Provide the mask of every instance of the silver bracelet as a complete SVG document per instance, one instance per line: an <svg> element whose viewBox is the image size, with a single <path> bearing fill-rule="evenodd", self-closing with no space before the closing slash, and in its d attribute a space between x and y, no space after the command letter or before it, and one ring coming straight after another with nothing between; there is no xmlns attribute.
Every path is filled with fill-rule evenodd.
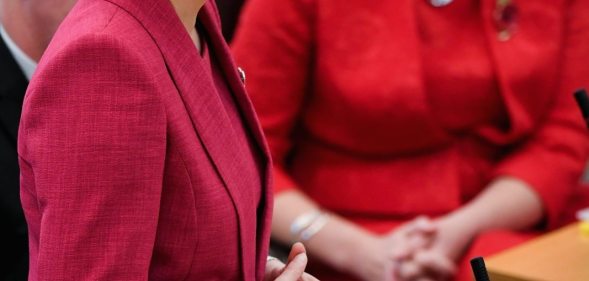
<svg viewBox="0 0 589 281"><path fill-rule="evenodd" d="M300 233L299 237L302 242L307 241L313 237L315 235L326 225L329 220L330 217L328 213L321 213L321 215L316 219L305 229Z"/></svg>
<svg viewBox="0 0 589 281"><path fill-rule="evenodd" d="M316 220L323 214L320 210L314 210L302 214L295 218L295 220L291 223L290 227L290 231L291 237L296 238L294 237L299 237L302 231L303 231L307 228Z"/></svg>

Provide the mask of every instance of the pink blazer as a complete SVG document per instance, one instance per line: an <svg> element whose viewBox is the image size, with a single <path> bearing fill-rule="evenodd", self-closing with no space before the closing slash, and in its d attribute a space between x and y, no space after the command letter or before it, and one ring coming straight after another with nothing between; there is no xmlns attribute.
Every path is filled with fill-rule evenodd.
<svg viewBox="0 0 589 281"><path fill-rule="evenodd" d="M236 148L234 135L227 128L234 126L223 110L223 104L213 89L212 79L168 0L80 0L60 28L40 64L26 96L19 136L19 153L21 168L21 196L30 232L30 280L262 280L267 252L271 199L269 187L270 162L261 131L235 66L220 33L217 12L211 0L198 17L209 35L209 47L216 55L220 66L263 161L263 174L244 174L243 152ZM261 198L254 195L260 193L252 182L262 182Z"/></svg>

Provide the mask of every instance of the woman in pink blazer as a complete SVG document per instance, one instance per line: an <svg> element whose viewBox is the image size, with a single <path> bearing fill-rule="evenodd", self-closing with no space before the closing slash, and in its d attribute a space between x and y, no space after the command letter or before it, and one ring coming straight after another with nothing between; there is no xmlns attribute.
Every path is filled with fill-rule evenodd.
<svg viewBox="0 0 589 281"><path fill-rule="evenodd" d="M30 280L312 280L303 273L306 262L304 248L297 246L287 267L276 261L267 263L267 254L271 203L268 151L242 82L220 33L217 13L213 3L204 4L203 0L80 0L64 21L41 61L26 96L19 135L19 150L22 183L21 196L30 232Z"/></svg>

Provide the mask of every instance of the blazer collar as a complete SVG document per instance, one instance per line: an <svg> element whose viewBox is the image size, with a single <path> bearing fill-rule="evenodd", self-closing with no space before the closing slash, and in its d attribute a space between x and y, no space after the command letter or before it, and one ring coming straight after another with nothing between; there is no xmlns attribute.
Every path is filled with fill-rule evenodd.
<svg viewBox="0 0 589 281"><path fill-rule="evenodd" d="M199 56L195 46L175 12L174 8L168 0L106 0L120 7L138 20L152 37L158 46L199 137L222 178L235 206L239 221L243 275L246 280L252 280L256 278L250 269L257 264L256 276L262 274L265 257L260 256L265 251L269 233L262 225L258 225L258 233L263 236L262 240L255 244L255 226L246 225L249 217L256 216L256 209L243 206L248 198L242 192L250 187L244 185L239 169L242 159L235 143L236 139L231 130L225 130L233 125L225 113L223 104L216 92L213 83L205 70L204 62ZM261 224L269 221L271 201L269 184L271 167L268 150L260 127L255 116L253 108L247 96L227 46L221 34L214 4L208 1L198 16L210 39L209 45L217 60L234 95L248 127L265 157L266 173L262 191L264 195ZM246 257L245 253L257 252L257 263L251 257Z"/></svg>
<svg viewBox="0 0 589 281"><path fill-rule="evenodd" d="M219 64L232 91L238 103L245 116L247 125L252 132L256 141L265 154L269 156L269 151L261 128L251 101L247 95L244 85L245 81L242 80L230 50L227 45L225 40L222 34L217 11L214 5L208 3L204 8L201 19L204 26L209 32L211 46L215 51Z"/></svg>

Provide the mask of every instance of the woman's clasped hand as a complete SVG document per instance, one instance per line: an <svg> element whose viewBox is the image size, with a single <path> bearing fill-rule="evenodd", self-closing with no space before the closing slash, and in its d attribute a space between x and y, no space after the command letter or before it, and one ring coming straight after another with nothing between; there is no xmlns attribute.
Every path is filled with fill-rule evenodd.
<svg viewBox="0 0 589 281"><path fill-rule="evenodd" d="M462 229L454 225L455 220L449 216L440 218L435 220L424 216L421 216L389 232L381 235L375 235L370 239L364 241L363 250L358 251L356 266L353 271L364 280L404 281L415 280L423 281L432 280L447 280L454 276L456 269L455 260L469 243L468 233L462 233Z"/></svg>

